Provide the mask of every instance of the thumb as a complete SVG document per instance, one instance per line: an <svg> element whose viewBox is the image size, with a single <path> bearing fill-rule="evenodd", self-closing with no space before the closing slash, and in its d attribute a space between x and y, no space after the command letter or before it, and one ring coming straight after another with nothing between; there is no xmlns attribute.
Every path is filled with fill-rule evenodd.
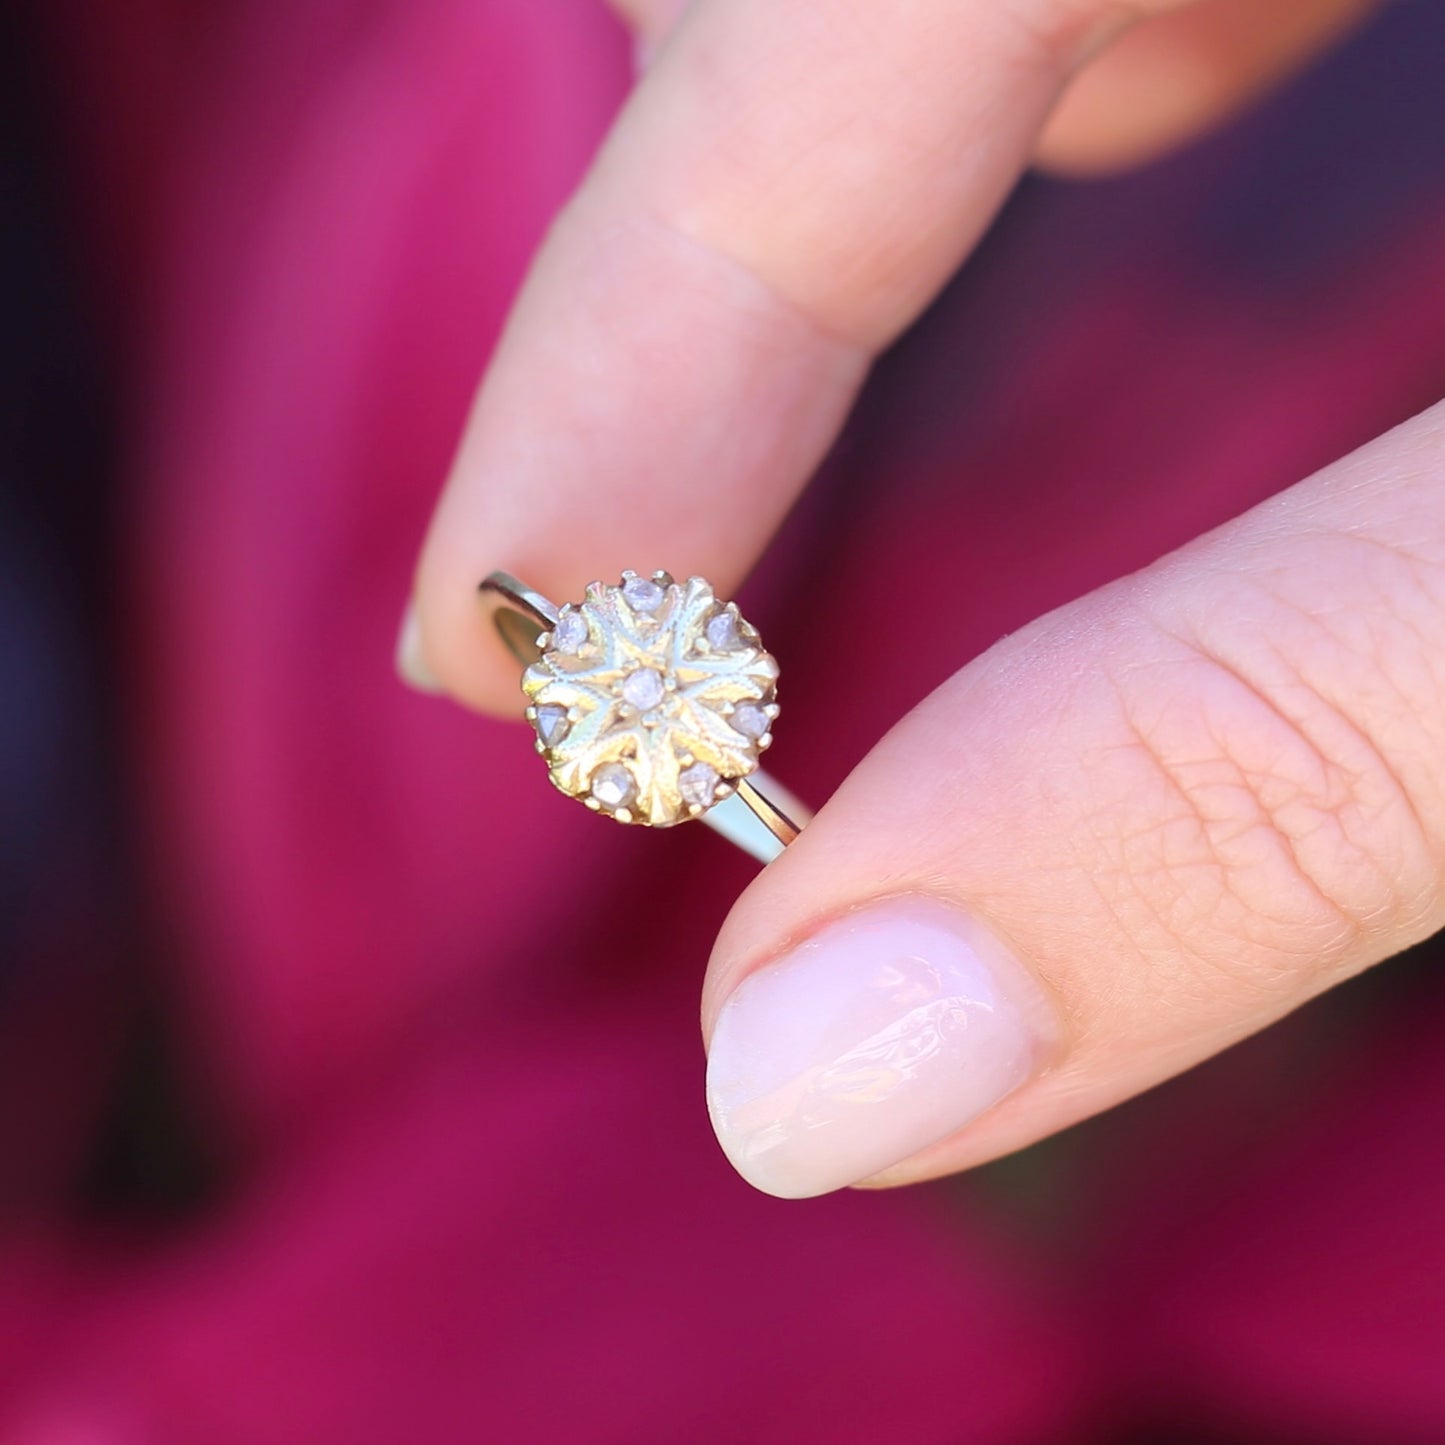
<svg viewBox="0 0 1445 1445"><path fill-rule="evenodd" d="M953 1171L1027 1144L1179 1072L1445 924L1445 404L1217 532L1007 639L942 686L880 743L803 834L741 897L718 940L704 994L710 1112L725 1152L748 1180L769 1193L802 1198L864 1180L893 1184Z"/></svg>

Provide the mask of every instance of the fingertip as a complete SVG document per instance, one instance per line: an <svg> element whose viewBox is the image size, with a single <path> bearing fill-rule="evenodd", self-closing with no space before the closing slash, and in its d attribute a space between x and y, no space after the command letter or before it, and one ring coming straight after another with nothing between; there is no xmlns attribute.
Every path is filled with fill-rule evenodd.
<svg viewBox="0 0 1445 1445"><path fill-rule="evenodd" d="M420 616L414 600L409 600L404 610L398 633L394 658L396 672L402 681L413 690L430 695L439 695L445 692L444 686L428 663L425 651Z"/></svg>
<svg viewBox="0 0 1445 1445"><path fill-rule="evenodd" d="M513 660L476 601L475 588L461 587L457 598L445 597L444 605L437 606L437 592L423 581L406 607L399 630L395 656L396 673L409 688L428 696L442 696L469 710L503 719L516 719L521 714L520 665Z"/></svg>
<svg viewBox="0 0 1445 1445"><path fill-rule="evenodd" d="M500 719L519 719L524 705L520 686L521 666L499 632L491 610L484 604L479 588L491 569L508 563L489 560L507 552L489 539L493 529L470 511L478 489L463 472L454 472L444 491L421 550L411 602L398 643L398 669L407 682L425 692L444 694L463 708ZM508 570L518 570L535 584L534 567L511 562Z"/></svg>

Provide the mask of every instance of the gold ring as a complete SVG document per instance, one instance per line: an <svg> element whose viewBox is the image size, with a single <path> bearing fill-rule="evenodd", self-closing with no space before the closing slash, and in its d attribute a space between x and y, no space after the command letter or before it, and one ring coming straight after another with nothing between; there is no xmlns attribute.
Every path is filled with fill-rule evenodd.
<svg viewBox="0 0 1445 1445"><path fill-rule="evenodd" d="M796 838L808 814L792 797L759 770L759 758L772 742L778 666L734 604L719 602L710 584L697 576L679 584L667 573L623 573L619 584L590 583L581 603L558 606L505 571L495 571L480 584L480 593L502 640L524 669L521 683L537 745L557 789L620 822L663 828L698 817L765 862Z"/></svg>

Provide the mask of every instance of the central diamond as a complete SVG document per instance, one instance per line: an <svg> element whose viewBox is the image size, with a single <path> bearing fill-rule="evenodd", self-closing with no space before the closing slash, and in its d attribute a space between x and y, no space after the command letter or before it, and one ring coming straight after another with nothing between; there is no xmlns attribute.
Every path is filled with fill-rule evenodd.
<svg viewBox="0 0 1445 1445"><path fill-rule="evenodd" d="M701 814L734 791L737 781L756 770L760 754L771 742L778 668L733 604L719 602L709 584L696 576L681 584L660 571L647 578L625 572L619 586L591 583L581 604L562 607L556 624L539 638L540 657L525 672L522 685L531 705L526 712L557 788L622 821L664 827Z"/></svg>
<svg viewBox="0 0 1445 1445"><path fill-rule="evenodd" d="M640 668L627 675L620 689L625 700L636 709L645 712L657 706L665 696L665 684L661 674L650 668Z"/></svg>

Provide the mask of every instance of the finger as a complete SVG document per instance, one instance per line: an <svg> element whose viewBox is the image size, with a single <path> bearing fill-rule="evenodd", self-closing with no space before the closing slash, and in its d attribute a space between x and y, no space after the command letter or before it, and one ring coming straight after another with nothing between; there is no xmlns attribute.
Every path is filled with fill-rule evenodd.
<svg viewBox="0 0 1445 1445"><path fill-rule="evenodd" d="M1047 168L1073 174L1095 173L1142 163L1195 136L1235 112L1324 49L1375 8L1374 0L1291 0L1263 5L1257 0L1210 0L1153 20L1120 36L1072 80L1041 136L1036 159Z"/></svg>
<svg viewBox="0 0 1445 1445"><path fill-rule="evenodd" d="M500 565L565 599L589 580L629 567L703 573L726 593L744 574L833 436L872 355L910 321L959 262L1015 179L1067 74L1133 10L1104 0L796 0L697 0L626 107L587 179L540 251L485 381L422 555L417 579L418 649L446 689L477 706L514 709L516 682L486 632L473 595L480 576Z"/></svg>
<svg viewBox="0 0 1445 1445"><path fill-rule="evenodd" d="M880 1174L891 1183L957 1169L1029 1143L1176 1073L1445 924L1445 405L1142 573L1102 590L1009 638L945 684L880 743L801 836L749 889L730 916L711 961L704 1005L710 1109L724 1148L745 1177L770 1193L807 1196Z"/></svg>
<svg viewBox="0 0 1445 1445"><path fill-rule="evenodd" d="M1114 170L1144 162L1216 125L1322 51L1376 8L1377 0L1294 0L1262 6L1256 0L1206 0L1124 32L1084 67L1068 85L1041 135L1034 159L1045 168L1076 176ZM639 69L646 66L686 8L688 0L613 0L613 6L637 34Z"/></svg>

